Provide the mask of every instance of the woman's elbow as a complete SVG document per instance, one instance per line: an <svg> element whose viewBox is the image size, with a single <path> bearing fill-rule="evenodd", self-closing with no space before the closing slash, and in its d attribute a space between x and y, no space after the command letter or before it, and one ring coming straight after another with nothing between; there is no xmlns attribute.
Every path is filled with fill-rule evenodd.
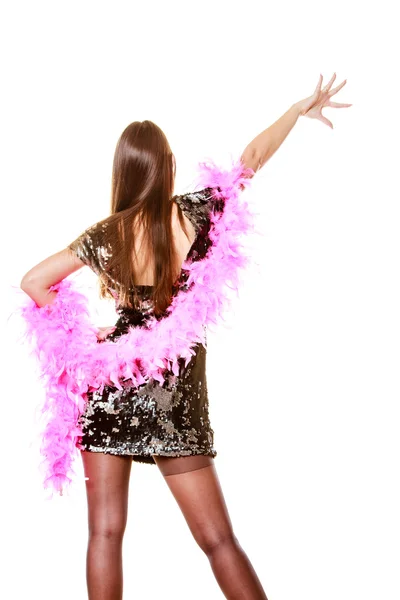
<svg viewBox="0 0 400 600"><path fill-rule="evenodd" d="M22 278L20 283L20 287L23 291L27 292L38 286L37 279L29 270Z"/></svg>
<svg viewBox="0 0 400 600"><path fill-rule="evenodd" d="M252 177L256 174L267 160L267 157L263 157L257 149L250 146L246 148L241 157L242 162L246 168L250 168L253 172Z"/></svg>

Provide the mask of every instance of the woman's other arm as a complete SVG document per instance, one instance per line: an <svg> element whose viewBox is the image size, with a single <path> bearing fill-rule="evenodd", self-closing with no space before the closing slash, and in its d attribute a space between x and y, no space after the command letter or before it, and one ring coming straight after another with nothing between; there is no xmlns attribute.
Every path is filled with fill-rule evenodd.
<svg viewBox="0 0 400 600"><path fill-rule="evenodd" d="M51 287L82 267L86 264L68 247L50 256L35 266L23 276L20 286L35 302L40 307L53 303L57 292L49 289ZM99 340L105 339L107 335L111 333L115 330L115 325L111 326L98 328L97 335Z"/></svg>
<svg viewBox="0 0 400 600"><path fill-rule="evenodd" d="M20 286L36 303L40 307L48 304L52 304L57 293L56 291L50 291L50 287L59 282L85 265L77 256L73 254L69 248L65 248L39 263L31 269L23 276Z"/></svg>
<svg viewBox="0 0 400 600"><path fill-rule="evenodd" d="M340 90L345 85L347 80L345 80L335 88L330 89L336 77L335 72L331 79L322 90L322 75L320 75L318 83L313 94L309 97L294 104L275 122L269 127L263 131L249 143L242 154L242 160L246 167L252 168L256 172L265 165L265 164L278 149L291 131L300 116L305 116L309 118L317 119L332 128L332 123L320 113L324 107L340 108L352 106L352 104L348 104L331 102L330 98Z"/></svg>

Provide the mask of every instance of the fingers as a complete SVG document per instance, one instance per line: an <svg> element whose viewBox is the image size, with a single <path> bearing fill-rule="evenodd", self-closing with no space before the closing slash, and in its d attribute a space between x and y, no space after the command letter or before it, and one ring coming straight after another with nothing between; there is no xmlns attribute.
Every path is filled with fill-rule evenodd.
<svg viewBox="0 0 400 600"><path fill-rule="evenodd" d="M336 77L336 73L334 73L330 80L326 85L322 91L324 93L328 92L330 89Z"/></svg>
<svg viewBox="0 0 400 600"><path fill-rule="evenodd" d="M334 88L328 92L328 97L330 97L337 93L347 82L347 80L344 80L344 81L335 88Z"/></svg>
<svg viewBox="0 0 400 600"><path fill-rule="evenodd" d="M319 78L317 85L311 97L315 97L314 96L318 97L320 91L320 87L322 82L322 75L320 75Z"/></svg>
<svg viewBox="0 0 400 600"><path fill-rule="evenodd" d="M319 80L314 92L314 94L315 94L320 91L323 78L322 74L320 74Z"/></svg>
<svg viewBox="0 0 400 600"><path fill-rule="evenodd" d="M334 107L336 108L349 107L353 105L350 103L342 103L334 102L330 102L325 106Z"/></svg>
<svg viewBox="0 0 400 600"><path fill-rule="evenodd" d="M332 129L333 129L333 125L332 122L321 114L318 117L319 120L328 126Z"/></svg>
<svg viewBox="0 0 400 600"><path fill-rule="evenodd" d="M97 337L99 340L103 340L111 333L115 331L116 327L117 326L112 326L108 327L101 327L97 333Z"/></svg>
<svg viewBox="0 0 400 600"><path fill-rule="evenodd" d="M113 332L102 332L101 334L97 335L98 340L104 341L109 334Z"/></svg>

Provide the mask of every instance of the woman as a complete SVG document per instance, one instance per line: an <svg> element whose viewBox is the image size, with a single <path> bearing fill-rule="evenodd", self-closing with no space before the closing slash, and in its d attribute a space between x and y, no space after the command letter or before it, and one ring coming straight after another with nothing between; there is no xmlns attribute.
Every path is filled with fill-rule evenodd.
<svg viewBox="0 0 400 600"><path fill-rule="evenodd" d="M81 451L85 473L88 504L89 536L87 559L87 580L89 599L114 600L122 598L122 543L127 517L129 479L132 460L158 465L182 512L195 539L208 558L217 581L226 598L263 600L267 597L253 568L234 533L214 464L213 430L209 418L205 364L207 347L199 342L188 360L179 359L179 371L167 372L162 382L151 378L139 386L103 386L88 392L86 406L79 423L82 432ZM177 290L185 287L187 274L182 268L183 261L203 260L212 242L210 235L211 214L224 213L224 203L211 187L179 196L173 196L175 169L174 158L163 132L150 121L131 123L121 135L114 157L111 216L89 228L67 247L34 267L22 278L21 286L39 308L53 303L57 294L53 286L86 264L99 276L102 296L115 298L119 317L116 325L98 330L98 342L116 343L131 327L145 326L150 317L159 321L168 318L168 309ZM280 146L301 115L318 119L332 128L332 123L321 114L322 107L346 107L351 105L331 102L330 98L344 86L346 81L331 90L336 74L322 90L322 75L312 96L296 103L278 120L249 143L241 157L243 172L250 178L261 168Z"/></svg>

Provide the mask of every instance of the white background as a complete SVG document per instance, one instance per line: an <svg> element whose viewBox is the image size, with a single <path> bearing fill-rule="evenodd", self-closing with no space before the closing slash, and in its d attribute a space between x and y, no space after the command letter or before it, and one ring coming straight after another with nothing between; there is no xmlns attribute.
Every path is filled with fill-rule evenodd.
<svg viewBox="0 0 400 600"><path fill-rule="evenodd" d="M335 128L302 117L279 150L254 179L251 195L259 211L258 272L249 272L229 328L209 335L208 372L211 417L217 451L216 465L236 533L264 585L269 600L400 600L399 387L400 334L398 136L398 37L393 2L260 2L214 2L12 2L1 14L2 91L1 96L2 299L3 347L1 446L2 497L2 570L0 595L12 599L39 597L43 600L85 599L86 501L83 481L79 478L69 497L44 500L33 438L35 408L41 403L42 391L25 348L15 341L15 319L7 320L16 303L12 288L35 263L66 246L85 228L108 214L113 153L119 135L132 120L152 119L165 131L177 160L176 194L191 190L197 162L208 155L216 160L238 155L255 136L281 116L295 102L312 94L322 72L325 84L336 70L336 84L349 80L333 101L354 103L350 109L323 109ZM124 544L125 598L193 600L222 598L207 560L195 542L157 467L132 465L129 521ZM96 284L84 268L88 283Z"/></svg>

